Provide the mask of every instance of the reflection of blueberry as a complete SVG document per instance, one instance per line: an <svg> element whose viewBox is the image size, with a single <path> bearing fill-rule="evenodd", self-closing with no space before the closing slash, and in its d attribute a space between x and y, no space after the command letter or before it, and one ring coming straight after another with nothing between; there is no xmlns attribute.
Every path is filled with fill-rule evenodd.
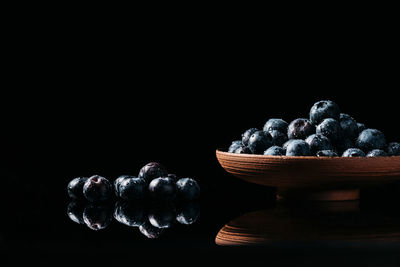
<svg viewBox="0 0 400 267"><path fill-rule="evenodd" d="M83 191L83 187L85 183L88 178L86 177L77 177L70 181L67 187L68 195L72 198L76 199L80 199L84 198Z"/></svg>
<svg viewBox="0 0 400 267"><path fill-rule="evenodd" d="M200 214L200 207L199 203L195 202L186 202L182 206L178 208L178 214L176 218L176 219L179 223L187 225L192 224L199 218Z"/></svg>
<svg viewBox="0 0 400 267"><path fill-rule="evenodd" d="M148 238L153 239L157 238L162 234L164 229L162 228L158 228L152 225L150 222L146 221L146 222L139 226L139 228L140 232Z"/></svg>
<svg viewBox="0 0 400 267"><path fill-rule="evenodd" d="M259 130L256 128L251 128L247 130L242 134L242 141L243 145L247 146L250 138L252 135L254 133Z"/></svg>
<svg viewBox="0 0 400 267"><path fill-rule="evenodd" d="M341 113L340 116L340 125L342 129L344 136L350 139L354 139L358 136L359 132L358 126L356 121L350 116L347 114Z"/></svg>
<svg viewBox="0 0 400 267"><path fill-rule="evenodd" d="M176 217L176 212L174 206L170 204L171 205L163 205L155 207L152 208L149 212L148 218L150 223L155 227L160 228L168 228L172 226L175 221Z"/></svg>
<svg viewBox="0 0 400 267"><path fill-rule="evenodd" d="M392 142L388 144L387 151L390 156L400 156L400 143L394 142Z"/></svg>
<svg viewBox="0 0 400 267"><path fill-rule="evenodd" d="M288 139L286 132L281 132L277 130L272 130L268 132L271 135L272 139L272 143L275 145L280 146L284 144Z"/></svg>
<svg viewBox="0 0 400 267"><path fill-rule="evenodd" d="M138 227L145 222L146 218L144 210L142 206L131 203L118 201L115 206L114 211L114 218L119 222L125 225L133 227Z"/></svg>
<svg viewBox="0 0 400 267"><path fill-rule="evenodd" d="M155 162L152 162L147 164L143 167L141 169L138 176L139 178L143 178L148 184L152 180L159 177L164 177L168 175L166 168L159 163Z"/></svg>
<svg viewBox="0 0 400 267"><path fill-rule="evenodd" d="M235 140L237 141L233 141L228 150L228 152L232 153L238 148L243 145L242 141L240 140Z"/></svg>
<svg viewBox="0 0 400 267"><path fill-rule="evenodd" d="M308 119L300 118L296 119L290 123L288 127L287 134L289 139L304 139L308 137L310 135L315 133L315 128Z"/></svg>
<svg viewBox="0 0 400 267"><path fill-rule="evenodd" d="M328 118L332 118L336 120L340 120L340 110L337 104L331 101L327 100L323 100L315 103L312 107L310 111L310 120L312 124L317 125L321 123L324 119Z"/></svg>
<svg viewBox="0 0 400 267"><path fill-rule="evenodd" d="M194 179L190 178L180 178L176 183L176 185L178 197L182 199L187 201L192 200L199 198L200 194L200 188L198 184Z"/></svg>
<svg viewBox="0 0 400 267"><path fill-rule="evenodd" d="M104 205L88 204L85 208L83 214L83 218L85 223L90 229L95 230L100 230L105 228L111 223L112 219L112 209L108 206Z"/></svg>
<svg viewBox="0 0 400 267"><path fill-rule="evenodd" d="M365 157L365 153L361 150L357 148L351 148L347 149L347 150L343 152L342 157Z"/></svg>
<svg viewBox="0 0 400 267"><path fill-rule="evenodd" d="M85 197L88 201L95 202L102 202L107 200L111 197L112 193L112 187L108 180L105 178L98 175L93 175L95 176L90 177L85 183L83 187L83 193Z"/></svg>
<svg viewBox="0 0 400 267"><path fill-rule="evenodd" d="M366 156L369 157L383 157L387 156L387 153L384 151L379 149L375 149L373 150L369 152L368 152Z"/></svg>
<svg viewBox="0 0 400 267"><path fill-rule="evenodd" d="M114 186L114 191L116 196L119 197L120 197L119 190L120 185L123 180L129 177L133 177L132 176L126 175L122 175L120 176L115 180L113 184Z"/></svg>
<svg viewBox="0 0 400 267"><path fill-rule="evenodd" d="M269 148L264 152L264 155L275 156L281 156L286 154L284 153L286 153L284 149L278 146L273 146ZM293 140L295 139L290 139Z"/></svg>
<svg viewBox="0 0 400 267"><path fill-rule="evenodd" d="M73 202L70 202L67 208L67 214L70 219L76 223L80 224L84 224L83 216L83 212L84 206L80 203L76 201L71 201Z"/></svg>
<svg viewBox="0 0 400 267"><path fill-rule="evenodd" d="M311 155L311 151L309 145L303 140L302 140L299 139L295 140L288 145L286 151L286 156L309 156Z"/></svg>
<svg viewBox="0 0 400 267"><path fill-rule="evenodd" d="M330 118L326 118L328 119L325 119L318 125L316 129L316 133L319 134L326 136L331 142L336 143L341 139L342 136L341 127L337 120Z"/></svg>
<svg viewBox="0 0 400 267"><path fill-rule="evenodd" d="M243 145L239 147L235 150L234 149L234 153L239 154L252 154L252 152L249 147Z"/></svg>
<svg viewBox="0 0 400 267"><path fill-rule="evenodd" d="M265 124L263 130L266 132L270 132L274 130L285 133L287 132L288 123L285 121L281 119L269 119Z"/></svg>
<svg viewBox="0 0 400 267"><path fill-rule="evenodd" d="M331 150L332 148L330 141L328 138L322 135L318 134L314 134L307 137L305 141L309 144L311 151L311 152L314 156L316 152L323 150Z"/></svg>
<svg viewBox="0 0 400 267"><path fill-rule="evenodd" d="M162 177L154 179L150 182L148 189L151 197L161 200L171 200L175 198L176 194L176 184L171 178L165 177Z"/></svg>
<svg viewBox="0 0 400 267"><path fill-rule="evenodd" d="M318 151L316 154L317 157L338 157L338 155L335 151L329 150L320 150L322 151Z"/></svg>
<svg viewBox="0 0 400 267"><path fill-rule="evenodd" d="M147 185L144 179L135 177L128 177L130 178L125 178L121 183L119 187L119 196L123 199L129 201L139 200L144 198L146 193Z"/></svg>
<svg viewBox="0 0 400 267"><path fill-rule="evenodd" d="M248 143L248 146L253 153L254 154L263 154L263 152L273 144L271 135L269 133L262 131L255 131L251 136Z"/></svg>
<svg viewBox="0 0 400 267"><path fill-rule="evenodd" d="M358 137L356 143L359 148L365 151L370 151L374 149L382 149L386 148L386 141L385 137L381 131L374 129L367 129L363 131L362 131Z"/></svg>

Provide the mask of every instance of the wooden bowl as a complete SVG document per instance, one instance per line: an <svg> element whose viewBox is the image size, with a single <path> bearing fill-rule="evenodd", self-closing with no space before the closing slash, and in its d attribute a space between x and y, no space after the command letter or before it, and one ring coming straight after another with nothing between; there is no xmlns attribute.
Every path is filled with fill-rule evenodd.
<svg viewBox="0 0 400 267"><path fill-rule="evenodd" d="M359 189L364 186L370 186L393 182L400 179L400 156L386 157L362 157L357 158L345 157L301 157L271 156L247 154L239 154L224 152L217 150L216 153L217 158L222 167L229 173L248 182L254 183L267 186L276 187L278 192L278 198L305 198L313 200L354 200L359 198Z"/></svg>

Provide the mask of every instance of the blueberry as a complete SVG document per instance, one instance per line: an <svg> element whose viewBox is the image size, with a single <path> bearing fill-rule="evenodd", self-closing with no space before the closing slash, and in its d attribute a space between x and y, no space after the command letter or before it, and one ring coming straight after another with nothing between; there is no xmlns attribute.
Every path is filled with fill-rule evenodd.
<svg viewBox="0 0 400 267"><path fill-rule="evenodd" d="M278 146L273 146L269 148L264 152L264 155L275 156L281 156L285 155L285 150L282 148ZM295 139L290 139L293 140Z"/></svg>
<svg viewBox="0 0 400 267"><path fill-rule="evenodd" d="M366 129L367 129L365 125L366 124L361 123L357 123L358 129L358 133L360 133Z"/></svg>
<svg viewBox="0 0 400 267"><path fill-rule="evenodd" d="M282 145L282 148L285 152L286 153L287 146L292 142L297 139L290 139Z"/></svg>
<svg viewBox="0 0 400 267"><path fill-rule="evenodd" d="M344 136L350 139L354 139L358 136L359 132L358 126L356 121L350 116L347 114L341 113L340 116L340 125L342 129L342 132Z"/></svg>
<svg viewBox="0 0 400 267"><path fill-rule="evenodd" d="M132 176L126 175L123 175L119 176L116 180L115 179L113 184L114 188L114 192L117 197L120 197L120 185L123 180L130 177L134 177Z"/></svg>
<svg viewBox="0 0 400 267"><path fill-rule="evenodd" d="M83 218L85 223L90 229L95 230L100 230L105 228L111 223L112 219L112 210L109 206L93 204L91 203L86 206L83 213Z"/></svg>
<svg viewBox="0 0 400 267"><path fill-rule="evenodd" d="M361 150L357 148L351 148L347 149L347 150L343 152L342 157L365 157L365 153Z"/></svg>
<svg viewBox="0 0 400 267"><path fill-rule="evenodd" d="M376 149L382 149L386 148L386 141L385 137L381 131L374 129L367 129L363 131L362 131L358 137L356 143L357 146L361 149L365 151L370 151Z"/></svg>
<svg viewBox="0 0 400 267"><path fill-rule="evenodd" d="M272 139L272 143L275 145L280 146L284 144L288 139L287 134L284 132L283 132L276 130L273 130L269 131L270 136L271 134Z"/></svg>
<svg viewBox="0 0 400 267"><path fill-rule="evenodd" d="M80 224L84 224L83 215L84 206L80 203L76 201L71 201L73 202L70 202L67 208L67 214L70 219L76 223Z"/></svg>
<svg viewBox="0 0 400 267"><path fill-rule="evenodd" d="M174 206L172 205L163 205L161 206L153 207L149 213L148 221L155 227L160 228L170 228L173 224L175 222L176 216L176 211Z"/></svg>
<svg viewBox="0 0 400 267"><path fill-rule="evenodd" d="M150 222L146 221L146 222L139 226L139 228L140 232L148 238L153 239L159 238L159 236L163 233L164 229L153 226Z"/></svg>
<svg viewBox="0 0 400 267"><path fill-rule="evenodd" d="M304 140L298 139L296 140L295 140L288 145L286 151L286 156L309 156L311 155L311 151L309 146Z"/></svg>
<svg viewBox="0 0 400 267"><path fill-rule="evenodd" d="M287 132L288 124L287 122L281 119L269 119L265 124L263 130L266 132L270 132L274 130L276 130L283 133Z"/></svg>
<svg viewBox="0 0 400 267"><path fill-rule="evenodd" d="M176 219L179 223L186 225L188 225L192 224L196 221L197 221L200 215L200 206L198 202L184 202L182 206L178 207L178 213Z"/></svg>
<svg viewBox="0 0 400 267"><path fill-rule="evenodd" d="M389 156L400 156L400 143L394 142L390 143L389 143L387 147L387 151Z"/></svg>
<svg viewBox="0 0 400 267"><path fill-rule="evenodd" d="M119 222L125 225L133 227L138 227L146 221L146 214L143 207L141 205L137 205L132 203L118 201L115 206L114 211L114 218Z"/></svg>
<svg viewBox="0 0 400 267"><path fill-rule="evenodd" d="M249 147L243 145L239 147L234 151L234 153L241 154L252 154L252 152Z"/></svg>
<svg viewBox="0 0 400 267"><path fill-rule="evenodd" d="M311 152L314 156L316 153L317 152L323 150L331 150L332 148L330 141L328 138L322 135L318 134L313 134L306 138L306 140L305 140L308 144L310 146Z"/></svg>
<svg viewBox="0 0 400 267"><path fill-rule="evenodd" d="M246 147L248 144L249 140L253 133L257 132L259 130L256 128L251 128L247 130L242 134L242 142Z"/></svg>
<svg viewBox="0 0 400 267"><path fill-rule="evenodd" d="M108 180L105 178L98 175L94 175L87 179L83 187L83 193L86 199L91 202L102 202L107 200L111 197L112 193L112 187Z"/></svg>
<svg viewBox="0 0 400 267"><path fill-rule="evenodd" d="M338 157L338 155L335 151L331 150L320 150L322 151L318 151L316 154L317 157Z"/></svg>
<svg viewBox="0 0 400 267"><path fill-rule="evenodd" d="M141 200L145 197L146 189L147 189L147 185L144 179L135 177L126 177L121 183L119 187L119 196L123 199L129 201Z"/></svg>
<svg viewBox="0 0 400 267"><path fill-rule="evenodd" d="M248 147L249 147L253 154L263 154L263 153L266 149L272 145L272 138L270 134L266 132L262 131L256 131L250 136Z"/></svg>
<svg viewBox="0 0 400 267"><path fill-rule="evenodd" d="M321 123L324 119L328 118L332 118L336 120L340 120L340 110L337 104L331 101L327 100L322 100L324 101L319 101L315 103L312 107L310 111L310 120L313 125L317 125Z"/></svg>
<svg viewBox="0 0 400 267"><path fill-rule="evenodd" d="M238 148L243 145L242 141L240 140L235 140L237 141L233 141L228 150L228 152L232 153Z"/></svg>
<svg viewBox="0 0 400 267"><path fill-rule="evenodd" d="M143 167L141 169L138 176L139 178L143 178L147 183L151 182L154 179L160 177L164 177L168 175L166 168L159 163L155 162L152 162L147 164Z"/></svg>
<svg viewBox="0 0 400 267"><path fill-rule="evenodd" d="M387 156L387 153L384 151L379 149L375 149L373 150L369 152L368 152L366 156L369 157L383 157Z"/></svg>
<svg viewBox="0 0 400 267"><path fill-rule="evenodd" d="M73 179L68 183L67 190L69 196L74 199L80 199L84 198L83 191L83 187L88 178L86 177L78 177Z"/></svg>
<svg viewBox="0 0 400 267"><path fill-rule="evenodd" d="M176 183L177 192L177 196L181 199L188 201L190 201L199 198L200 194L200 188L198 184L194 179L190 178L180 178Z"/></svg>
<svg viewBox="0 0 400 267"><path fill-rule="evenodd" d="M154 179L150 182L148 189L151 197L161 200L172 200L175 198L176 194L176 184L171 178L165 177L162 177Z"/></svg>
<svg viewBox="0 0 400 267"><path fill-rule="evenodd" d="M308 119L300 118L296 119L289 124L287 134L289 139L304 139L311 135L315 133L315 128Z"/></svg>
<svg viewBox="0 0 400 267"><path fill-rule="evenodd" d="M330 141L334 143L338 143L342 136L340 124L334 119L330 118L326 118L318 125L316 129L316 133L322 135L326 136Z"/></svg>

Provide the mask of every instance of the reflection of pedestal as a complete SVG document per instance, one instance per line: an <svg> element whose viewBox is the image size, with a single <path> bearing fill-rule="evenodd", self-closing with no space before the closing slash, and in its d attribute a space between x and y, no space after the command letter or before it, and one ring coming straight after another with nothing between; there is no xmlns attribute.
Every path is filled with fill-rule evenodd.
<svg viewBox="0 0 400 267"><path fill-rule="evenodd" d="M277 200L281 201L292 200L294 201L299 200L322 201L343 201L358 200L360 195L360 189L339 189L329 190L325 189L313 190L309 189L305 190L290 190L278 189L277 196Z"/></svg>

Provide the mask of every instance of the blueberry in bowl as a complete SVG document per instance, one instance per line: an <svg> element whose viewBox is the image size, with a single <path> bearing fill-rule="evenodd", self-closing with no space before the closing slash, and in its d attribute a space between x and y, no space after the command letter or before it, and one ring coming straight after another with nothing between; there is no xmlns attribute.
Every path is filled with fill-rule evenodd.
<svg viewBox="0 0 400 267"><path fill-rule="evenodd" d="M295 140L288 145L286 151L286 156L311 156L311 152L310 147L306 141L300 139L296 139L298 140Z"/></svg>
<svg viewBox="0 0 400 267"><path fill-rule="evenodd" d="M386 147L386 140L384 134L380 131L376 129L367 129L363 131L362 131L358 137L356 141L356 143L357 147L365 151L370 151L376 149L385 149Z"/></svg>
<svg viewBox="0 0 400 267"><path fill-rule="evenodd" d="M271 135L272 139L272 143L275 145L280 146L284 144L288 139L286 132L282 132L277 130L272 130L268 132Z"/></svg>
<svg viewBox="0 0 400 267"><path fill-rule="evenodd" d="M264 131L266 132L270 132L275 130L283 133L287 132L288 124L287 122L282 119L278 119L272 118L274 119L269 119L265 124L263 128Z"/></svg>
<svg viewBox="0 0 400 267"><path fill-rule="evenodd" d="M248 147L249 147L253 154L263 154L263 152L273 144L271 135L269 133L262 131L255 131L251 136L248 143Z"/></svg>
<svg viewBox="0 0 400 267"><path fill-rule="evenodd" d="M340 116L340 120L339 120L343 135L348 138L350 139L354 139L358 136L359 132L359 128L356 121L349 115L347 114L341 113Z"/></svg>
<svg viewBox="0 0 400 267"><path fill-rule="evenodd" d="M331 150L320 150L322 151L318 151L316 154L317 157L338 157L338 155L335 151Z"/></svg>
<svg viewBox="0 0 400 267"><path fill-rule="evenodd" d="M251 154L253 153L250 149L249 147L242 145L235 150L234 151L233 153L240 154Z"/></svg>
<svg viewBox="0 0 400 267"><path fill-rule="evenodd" d="M351 148L347 149L347 150L343 152L342 157L364 157L366 156L364 152L360 149L356 148Z"/></svg>
<svg viewBox="0 0 400 267"><path fill-rule="evenodd" d="M251 128L247 130L242 134L242 144L246 146L248 145L250 137L256 132L259 130L256 128Z"/></svg>
<svg viewBox="0 0 400 267"><path fill-rule="evenodd" d="M244 145L241 140L236 140L235 142L234 140L228 149L228 152L233 153L234 153L235 150L240 147Z"/></svg>
<svg viewBox="0 0 400 267"><path fill-rule="evenodd" d="M264 155L273 156L282 156L286 154L286 151L281 147L277 146L273 146L269 148L264 152ZM292 140L294 140L293 138Z"/></svg>
<svg viewBox="0 0 400 267"><path fill-rule="evenodd" d="M334 119L330 118L326 118L317 126L316 131L317 134L326 136L331 142L336 143L340 142L341 137L342 139L342 134L341 127L338 121Z"/></svg>
<svg viewBox="0 0 400 267"><path fill-rule="evenodd" d="M294 120L290 123L288 127L287 134L289 139L305 139L310 135L315 133L315 128L308 119L303 118L299 118Z"/></svg>
<svg viewBox="0 0 400 267"><path fill-rule="evenodd" d="M377 149L375 149L367 153L366 157L386 157L387 155L387 153L383 150Z"/></svg>
<svg viewBox="0 0 400 267"><path fill-rule="evenodd" d="M311 154L315 155L318 151L325 150L331 150L332 148L330 140L325 136L320 134L313 134L306 138L306 144L307 142L310 147L311 151Z"/></svg>
<svg viewBox="0 0 400 267"><path fill-rule="evenodd" d="M323 100L315 103L312 107L310 111L310 120L313 125L317 125L321 123L324 119L329 118L336 119L334 120L339 120L340 118L340 110L338 106L335 102L328 100Z"/></svg>
<svg viewBox="0 0 400 267"><path fill-rule="evenodd" d="M400 143L396 142L392 142L388 144L387 148L387 152L389 156L400 156Z"/></svg>

